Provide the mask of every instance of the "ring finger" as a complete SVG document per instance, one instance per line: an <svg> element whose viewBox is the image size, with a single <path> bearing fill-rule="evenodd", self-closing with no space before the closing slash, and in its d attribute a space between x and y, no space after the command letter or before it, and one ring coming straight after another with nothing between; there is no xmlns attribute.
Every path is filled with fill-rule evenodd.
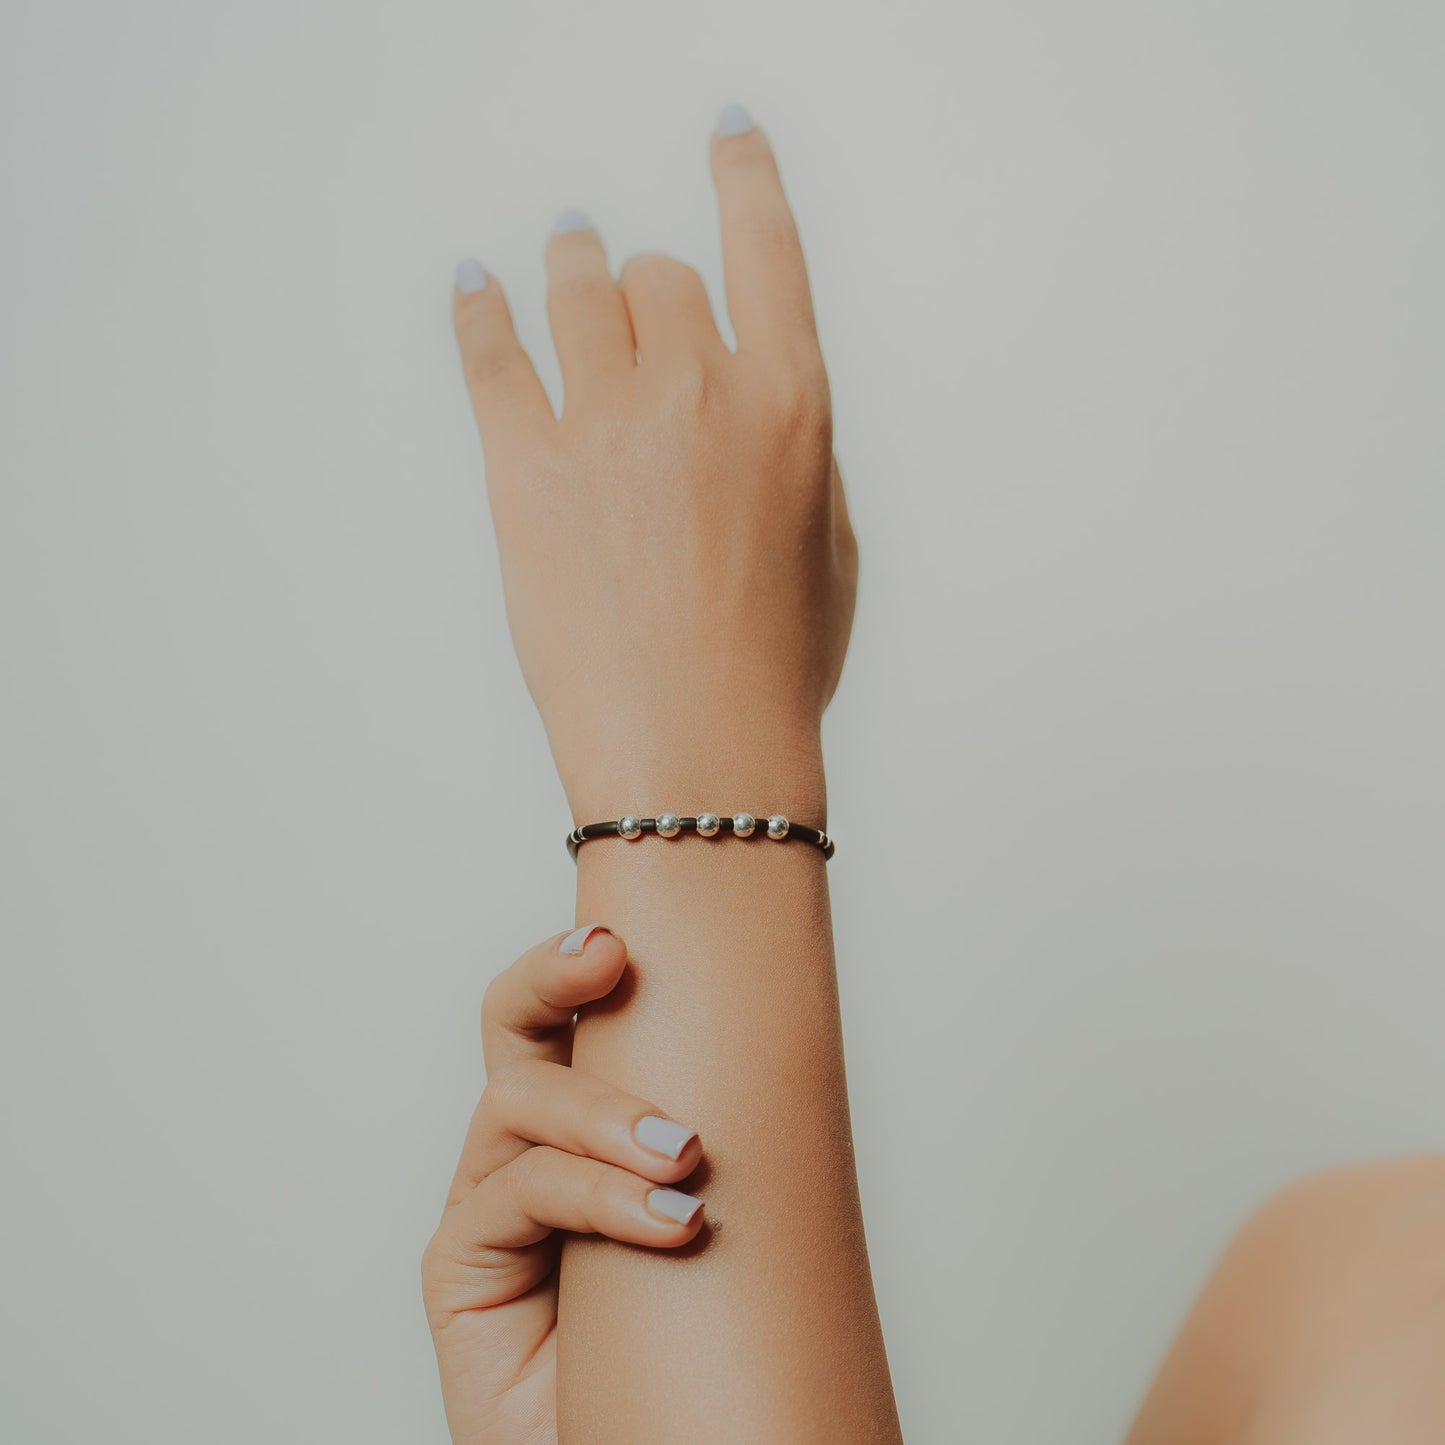
<svg viewBox="0 0 1445 1445"><path fill-rule="evenodd" d="M541 1146L532 1148L486 1178L446 1212L429 1249L434 1288L455 1301L454 1308L478 1309L513 1299L548 1273L552 1261L539 1253L518 1255L557 1230L599 1234L621 1241L656 1247L676 1247L690 1241L702 1228L703 1200L651 1182L612 1165ZM519 1282L518 1271L529 1275Z"/></svg>

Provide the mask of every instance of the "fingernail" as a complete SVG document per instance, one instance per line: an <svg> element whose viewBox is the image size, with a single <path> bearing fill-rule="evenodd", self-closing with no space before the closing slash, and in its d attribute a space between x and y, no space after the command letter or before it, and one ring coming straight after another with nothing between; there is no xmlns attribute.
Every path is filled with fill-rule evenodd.
<svg viewBox="0 0 1445 1445"><path fill-rule="evenodd" d="M457 262L455 276L456 286L462 293L474 293L484 288L487 283L487 273L478 260L469 257Z"/></svg>
<svg viewBox="0 0 1445 1445"><path fill-rule="evenodd" d="M753 122L745 108L735 103L729 103L722 108L717 123L717 135L721 138L727 138L748 132L753 129Z"/></svg>
<svg viewBox="0 0 1445 1445"><path fill-rule="evenodd" d="M670 1189L653 1189L647 1196L648 1207L658 1214L674 1222L685 1224L689 1223L703 1203L701 1199Z"/></svg>
<svg viewBox="0 0 1445 1445"><path fill-rule="evenodd" d="M575 208L568 208L559 215L553 226L553 234L563 234L591 230L592 226L588 217L582 210Z"/></svg>
<svg viewBox="0 0 1445 1445"><path fill-rule="evenodd" d="M697 1134L695 1130L669 1119L658 1116L645 1116L635 1125L635 1136L641 1145L676 1161L686 1145Z"/></svg>
<svg viewBox="0 0 1445 1445"><path fill-rule="evenodd" d="M577 955L582 953L591 934L600 929L607 931L603 925L593 924L578 928L563 940L559 950L562 955Z"/></svg>

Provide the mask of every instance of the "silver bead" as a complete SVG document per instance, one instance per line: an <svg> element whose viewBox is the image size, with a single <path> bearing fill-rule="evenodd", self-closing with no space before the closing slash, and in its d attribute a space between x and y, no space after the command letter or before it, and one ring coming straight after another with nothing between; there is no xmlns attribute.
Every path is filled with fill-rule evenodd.
<svg viewBox="0 0 1445 1445"><path fill-rule="evenodd" d="M743 812L733 816L733 831L736 836L747 837L753 833L756 821L753 815Z"/></svg>
<svg viewBox="0 0 1445 1445"><path fill-rule="evenodd" d="M697 833L702 836L707 837L715 836L720 831L720 819L718 815L711 813L701 813L697 819Z"/></svg>
<svg viewBox="0 0 1445 1445"><path fill-rule="evenodd" d="M656 830L659 835L666 838L674 837L680 832L681 828L678 816L672 813L659 814L656 820Z"/></svg>
<svg viewBox="0 0 1445 1445"><path fill-rule="evenodd" d="M775 839L783 839L789 831L789 821L784 815L771 815L768 820L767 827L768 837Z"/></svg>
<svg viewBox="0 0 1445 1445"><path fill-rule="evenodd" d="M626 815L619 820L618 827L619 834L624 838L631 840L640 837L642 832L641 819L633 815Z"/></svg>

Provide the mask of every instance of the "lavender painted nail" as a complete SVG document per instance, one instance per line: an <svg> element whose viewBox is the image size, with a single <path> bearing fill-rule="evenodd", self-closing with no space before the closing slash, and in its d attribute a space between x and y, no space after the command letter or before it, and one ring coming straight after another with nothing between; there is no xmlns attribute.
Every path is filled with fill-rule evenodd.
<svg viewBox="0 0 1445 1445"><path fill-rule="evenodd" d="M553 234L557 235L592 230L592 224L585 212L576 208L568 208L559 215L553 226Z"/></svg>
<svg viewBox="0 0 1445 1445"><path fill-rule="evenodd" d="M644 1147L661 1154L676 1161L687 1144L696 1134L696 1130L660 1116L644 1116L635 1126L635 1137Z"/></svg>
<svg viewBox="0 0 1445 1445"><path fill-rule="evenodd" d="M455 280L458 290L464 293L472 293L482 290L487 284L487 273L478 260L469 257L457 262Z"/></svg>
<svg viewBox="0 0 1445 1445"><path fill-rule="evenodd" d="M591 934L605 926L598 924L592 924L578 928L564 939L559 948L560 953L566 955L577 955L582 953Z"/></svg>
<svg viewBox="0 0 1445 1445"><path fill-rule="evenodd" d="M648 1207L656 1213L674 1222L684 1224L689 1223L703 1203L702 1199L669 1189L653 1189L647 1196Z"/></svg>
<svg viewBox="0 0 1445 1445"><path fill-rule="evenodd" d="M719 115L716 130L718 136L724 139L749 132L754 128L752 119L745 108L735 103L729 103L723 107Z"/></svg>

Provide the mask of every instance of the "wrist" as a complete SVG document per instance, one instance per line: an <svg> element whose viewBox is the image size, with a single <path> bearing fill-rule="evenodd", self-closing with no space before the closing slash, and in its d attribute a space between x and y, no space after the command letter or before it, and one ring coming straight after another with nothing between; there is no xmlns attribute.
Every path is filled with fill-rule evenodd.
<svg viewBox="0 0 1445 1445"><path fill-rule="evenodd" d="M661 746L651 739L594 751L563 772L562 779L575 826L618 818L628 813L651 817L667 810L685 816L707 811L730 814L747 810L762 819L777 812L799 822L826 830L827 797L821 738L817 729L784 731L768 738L707 735L670 740Z"/></svg>

